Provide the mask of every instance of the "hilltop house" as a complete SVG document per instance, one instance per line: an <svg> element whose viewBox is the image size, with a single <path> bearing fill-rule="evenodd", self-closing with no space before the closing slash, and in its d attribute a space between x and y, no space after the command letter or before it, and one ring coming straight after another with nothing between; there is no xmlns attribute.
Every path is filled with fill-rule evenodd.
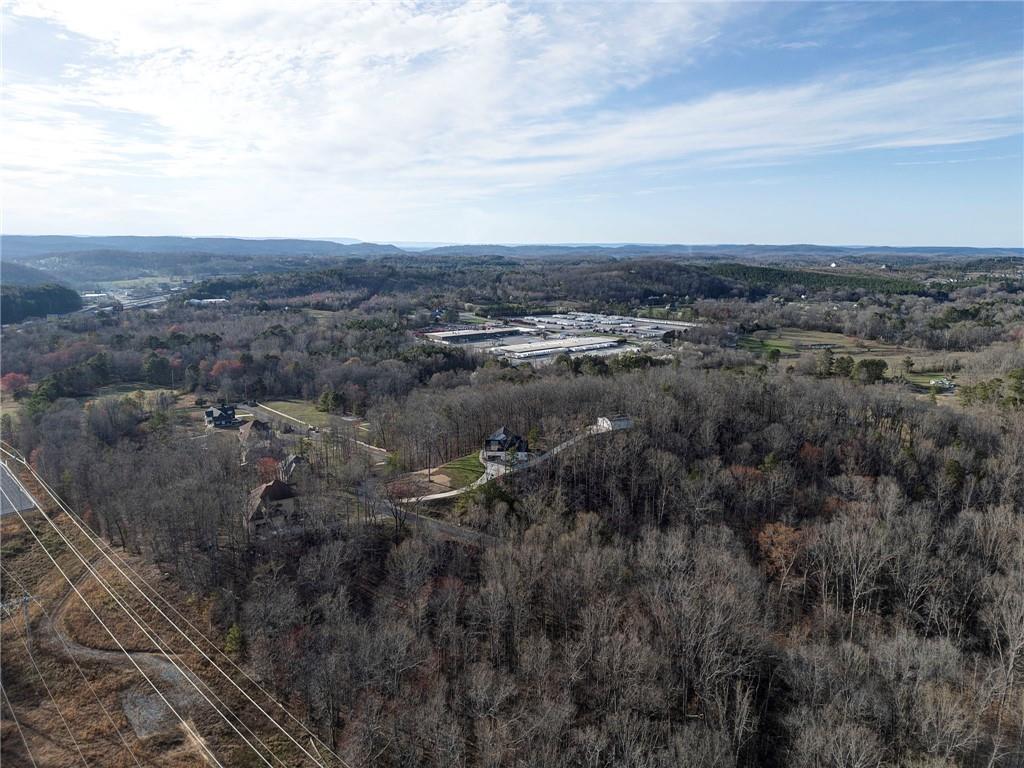
<svg viewBox="0 0 1024 768"><path fill-rule="evenodd" d="M482 455L483 461L506 461L512 454L518 462L529 458L529 449L526 439L509 431L507 427L504 426L485 439Z"/></svg>
<svg viewBox="0 0 1024 768"><path fill-rule="evenodd" d="M204 412L206 426L214 428L226 428L237 426L240 422L235 413L235 407L232 405L221 404L221 405L207 408Z"/></svg>
<svg viewBox="0 0 1024 768"><path fill-rule="evenodd" d="M290 524L298 523L301 519L299 499L292 486L280 479L275 479L256 487L251 492L247 502L245 516L245 525L250 534L258 534L269 528L280 528Z"/></svg>

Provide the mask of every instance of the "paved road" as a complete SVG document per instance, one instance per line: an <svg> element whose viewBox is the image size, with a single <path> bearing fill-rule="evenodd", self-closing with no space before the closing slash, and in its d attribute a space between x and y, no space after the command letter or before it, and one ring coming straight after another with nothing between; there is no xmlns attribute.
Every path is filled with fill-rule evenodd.
<svg viewBox="0 0 1024 768"><path fill-rule="evenodd" d="M21 511L27 511L35 508L34 502L24 491L11 473L6 464L0 464L0 487L3 493L0 497L0 516L12 513L16 510Z"/></svg>
<svg viewBox="0 0 1024 768"><path fill-rule="evenodd" d="M400 498L399 503L412 503L452 498L469 492L481 486L502 475L517 472L534 467L548 460L590 436L608 431L596 425L592 425L587 427L580 433L570 438L542 454L537 455L518 464L509 465L499 462L489 462L484 460L481 453L481 460L484 464L485 470L484 474L474 482L463 487L448 491L435 493L417 497Z"/></svg>

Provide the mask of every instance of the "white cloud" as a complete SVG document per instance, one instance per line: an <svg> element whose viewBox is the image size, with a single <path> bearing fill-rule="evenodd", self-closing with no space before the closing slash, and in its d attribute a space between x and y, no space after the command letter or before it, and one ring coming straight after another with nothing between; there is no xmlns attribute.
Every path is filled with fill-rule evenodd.
<svg viewBox="0 0 1024 768"><path fill-rule="evenodd" d="M681 80L734 10L717 4L646 3L538 5L469 2L447 4L275 2L34 2L14 2L11 19L45 19L55 33L86 39L92 56L68 63L60 80L9 79L5 86L3 160L8 191L8 220L40 219L40 199L79 213L114 190L125 209L154 213L161 197L173 198L163 210L220 228L233 222L210 213L220 205L278 211L294 207L325 220L333 210L366 211L375 207L430 208L440 199L461 200L649 163L770 163L821 153L883 147L918 147L975 141L1020 133L1022 82L1020 60L1002 58L886 75L871 74L751 90L728 90L685 101L621 106L621 97L670 71Z"/></svg>

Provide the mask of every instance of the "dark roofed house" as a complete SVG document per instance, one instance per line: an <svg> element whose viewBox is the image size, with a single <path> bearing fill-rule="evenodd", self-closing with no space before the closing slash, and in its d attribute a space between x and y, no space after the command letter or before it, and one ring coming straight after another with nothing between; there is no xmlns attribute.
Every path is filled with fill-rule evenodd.
<svg viewBox="0 0 1024 768"><path fill-rule="evenodd" d="M503 426L487 438L484 442L483 457L485 461L500 461L506 459L510 453L514 453L517 459L527 458L528 450L528 444L526 439L511 432L507 427Z"/></svg>
<svg viewBox="0 0 1024 768"><path fill-rule="evenodd" d="M235 414L235 406L223 404L207 408L204 412L205 419L207 427L222 428L234 427L240 423Z"/></svg>
<svg viewBox="0 0 1024 768"><path fill-rule="evenodd" d="M256 534L271 526L280 527L298 522L301 518L298 497L292 486L279 478L256 487L250 494L246 506L245 524L251 534Z"/></svg>

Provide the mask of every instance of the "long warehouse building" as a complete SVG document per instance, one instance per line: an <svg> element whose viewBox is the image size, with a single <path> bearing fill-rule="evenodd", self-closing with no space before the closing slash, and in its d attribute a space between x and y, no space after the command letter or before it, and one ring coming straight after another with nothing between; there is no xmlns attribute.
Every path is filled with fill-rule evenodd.
<svg viewBox="0 0 1024 768"><path fill-rule="evenodd" d="M424 338L438 343L450 345L455 344L469 344L498 339L508 336L520 335L531 329L512 327L490 327L492 328L469 329L423 333Z"/></svg>
<svg viewBox="0 0 1024 768"><path fill-rule="evenodd" d="M555 355L562 353L579 353L614 348L621 344L620 340L606 337L566 337L568 338L555 339L491 348L492 353L503 355L512 359L527 359Z"/></svg>

